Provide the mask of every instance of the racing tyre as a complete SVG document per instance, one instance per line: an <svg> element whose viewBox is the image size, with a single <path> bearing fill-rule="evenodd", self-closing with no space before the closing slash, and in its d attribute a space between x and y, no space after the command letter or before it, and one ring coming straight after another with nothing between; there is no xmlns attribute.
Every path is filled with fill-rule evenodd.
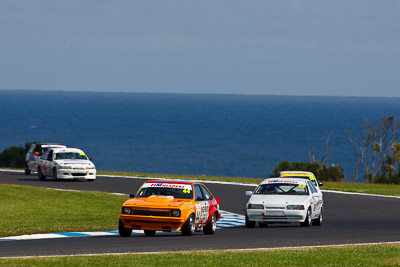
<svg viewBox="0 0 400 267"><path fill-rule="evenodd" d="M301 222L301 226L306 227L310 226L311 224L311 212L310 207L307 211L307 215L304 221L305 222Z"/></svg>
<svg viewBox="0 0 400 267"><path fill-rule="evenodd" d="M57 169L55 168L53 168L53 180L57 180Z"/></svg>
<svg viewBox="0 0 400 267"><path fill-rule="evenodd" d="M42 172L40 167L39 167L37 172L38 174L39 181L40 180L45 180L46 178L46 177Z"/></svg>
<svg viewBox="0 0 400 267"><path fill-rule="evenodd" d="M247 214L246 213L245 223L246 227L250 228L254 228L256 224L256 222L254 221L249 221Z"/></svg>
<svg viewBox="0 0 400 267"><path fill-rule="evenodd" d="M31 173L31 172L26 164L24 171L25 176L26 175L30 175Z"/></svg>
<svg viewBox="0 0 400 267"><path fill-rule="evenodd" d="M144 230L144 234L147 236L155 236L156 232L155 230Z"/></svg>
<svg viewBox="0 0 400 267"><path fill-rule="evenodd" d="M312 225L315 226L320 226L322 223L322 214L323 210L321 207L321 212L318 218L313 220L312 221Z"/></svg>
<svg viewBox="0 0 400 267"><path fill-rule="evenodd" d="M130 237L132 233L132 229L125 228L123 223L121 219L119 219L119 224L118 228L119 234L121 237Z"/></svg>
<svg viewBox="0 0 400 267"><path fill-rule="evenodd" d="M211 235L215 233L216 229L217 220L216 217L217 216L216 213L214 213L209 222L203 229L204 234L209 235Z"/></svg>
<svg viewBox="0 0 400 267"><path fill-rule="evenodd" d="M194 233L195 229L195 219L194 214L191 214L187 220L183 225L181 229L182 235L186 236L190 236Z"/></svg>

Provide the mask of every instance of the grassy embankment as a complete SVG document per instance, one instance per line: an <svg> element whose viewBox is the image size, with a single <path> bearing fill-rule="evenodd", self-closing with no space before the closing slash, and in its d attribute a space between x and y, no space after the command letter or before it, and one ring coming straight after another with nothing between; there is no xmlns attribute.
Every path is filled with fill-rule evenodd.
<svg viewBox="0 0 400 267"><path fill-rule="evenodd" d="M400 196L400 185L382 184L351 183L343 182L323 182L324 184L321 190L330 190L362 193L375 194L395 196ZM265 178L255 178L233 177L202 176L175 175L169 174L157 174L137 173L119 172L115 172L99 171L98 174L103 175L128 176L142 177L157 178L170 178L191 180L214 181L235 182L240 183L257 184L261 182Z"/></svg>
<svg viewBox="0 0 400 267"><path fill-rule="evenodd" d="M254 267L259 266L400 266L400 244L388 245L353 246L324 248L272 250L266 251L204 251L152 254L103 255L101 256L73 256L42 258L20 258L0 259L0 266L113 266L217 266L221 267L228 266L250 266Z"/></svg>
<svg viewBox="0 0 400 267"><path fill-rule="evenodd" d="M0 185L0 237L39 233L68 232L115 230L118 224L119 211L123 202L128 199L128 196L119 196L101 192L83 192L61 191L26 186L6 185Z"/></svg>

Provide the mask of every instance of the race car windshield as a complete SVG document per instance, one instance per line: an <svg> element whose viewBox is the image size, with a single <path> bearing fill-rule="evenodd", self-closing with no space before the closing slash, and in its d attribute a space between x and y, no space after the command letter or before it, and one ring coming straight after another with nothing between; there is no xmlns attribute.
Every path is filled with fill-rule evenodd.
<svg viewBox="0 0 400 267"><path fill-rule="evenodd" d="M160 196L172 196L175 198L188 199L192 199L193 197L193 191L188 189L178 188L172 188L152 187L144 187L146 188L141 188L136 196L139 197Z"/></svg>
<svg viewBox="0 0 400 267"><path fill-rule="evenodd" d="M56 160L63 159L82 159L87 160L87 158L85 154L76 152L60 152L62 153L57 153L55 154L55 158Z"/></svg>
<svg viewBox="0 0 400 267"><path fill-rule="evenodd" d="M255 191L254 190L254 194L269 195L279 195L283 194L292 195L308 195L309 193L307 186L301 184L279 183L272 183L270 184L263 184L257 187Z"/></svg>
<svg viewBox="0 0 400 267"><path fill-rule="evenodd" d="M310 180L316 187L317 185L317 183L315 179L310 179L309 177L303 176L288 176L284 175L286 176L281 176L285 178L285 179L288 178L293 178L300 179L298 178L303 179Z"/></svg>

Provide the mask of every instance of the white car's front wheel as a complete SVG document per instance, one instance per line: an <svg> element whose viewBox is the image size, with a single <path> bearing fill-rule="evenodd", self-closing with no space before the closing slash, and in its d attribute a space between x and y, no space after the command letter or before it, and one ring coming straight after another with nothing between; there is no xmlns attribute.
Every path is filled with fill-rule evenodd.
<svg viewBox="0 0 400 267"><path fill-rule="evenodd" d="M256 224L256 221L250 221L246 212L245 223L246 227L250 228L254 228Z"/></svg>
<svg viewBox="0 0 400 267"><path fill-rule="evenodd" d="M55 168L53 168L53 180L57 180L58 179L57 174L57 169Z"/></svg>
<svg viewBox="0 0 400 267"><path fill-rule="evenodd" d="M38 168L38 172L37 170L38 176L38 178L41 180L45 180L46 178L46 177L42 172L41 168L39 166Z"/></svg>
<svg viewBox="0 0 400 267"><path fill-rule="evenodd" d="M311 212L310 207L307 211L307 214L305 219L304 222L301 222L301 226L306 227L310 226L312 221L311 220Z"/></svg>

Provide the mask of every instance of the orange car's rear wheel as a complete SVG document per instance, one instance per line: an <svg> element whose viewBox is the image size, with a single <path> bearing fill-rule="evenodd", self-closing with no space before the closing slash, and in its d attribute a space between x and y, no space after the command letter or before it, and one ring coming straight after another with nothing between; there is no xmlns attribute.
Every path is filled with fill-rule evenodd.
<svg viewBox="0 0 400 267"><path fill-rule="evenodd" d="M209 222L203 229L204 234L208 234L211 235L215 233L216 229L216 225L217 221L216 217L216 213L214 213Z"/></svg>

